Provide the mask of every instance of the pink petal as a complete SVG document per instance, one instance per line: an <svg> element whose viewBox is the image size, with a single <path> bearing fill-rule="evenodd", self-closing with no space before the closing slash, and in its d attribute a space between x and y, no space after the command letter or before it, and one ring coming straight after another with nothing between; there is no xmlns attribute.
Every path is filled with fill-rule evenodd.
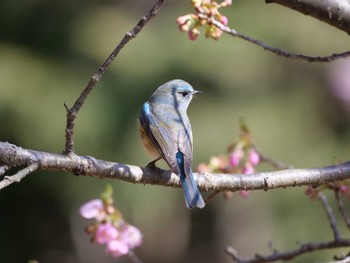
<svg viewBox="0 0 350 263"><path fill-rule="evenodd" d="M197 29L193 29L188 31L188 35L190 39L190 40L194 41L198 36L199 34L199 30Z"/></svg>
<svg viewBox="0 0 350 263"><path fill-rule="evenodd" d="M126 225L121 231L121 235L120 240L126 244L127 244L130 249L132 249L141 245L142 243L142 235L139 229L136 227L132 225Z"/></svg>
<svg viewBox="0 0 350 263"><path fill-rule="evenodd" d="M207 164L205 163L200 163L197 168L197 171L201 173L206 172L210 172L210 170Z"/></svg>
<svg viewBox="0 0 350 263"><path fill-rule="evenodd" d="M246 190L240 190L239 192L240 196L244 198L248 198L250 194L250 192Z"/></svg>
<svg viewBox="0 0 350 263"><path fill-rule="evenodd" d="M250 148L249 155L249 159L250 163L254 166L258 165L260 161L260 157L256 150L252 148L251 150Z"/></svg>
<svg viewBox="0 0 350 263"><path fill-rule="evenodd" d="M250 174L253 174L255 172L253 166L251 164L247 163L244 167L242 173L244 174L248 174L246 175Z"/></svg>
<svg viewBox="0 0 350 263"><path fill-rule="evenodd" d="M110 254L115 257L119 257L127 254L129 250L128 246L124 243L119 240L113 240L107 244L106 252L109 254Z"/></svg>
<svg viewBox="0 0 350 263"><path fill-rule="evenodd" d="M220 20L220 21L223 25L227 26L228 22L228 18L225 16L221 15Z"/></svg>
<svg viewBox="0 0 350 263"><path fill-rule="evenodd" d="M109 222L102 224L98 227L98 228L96 232L96 242L100 244L106 244L114 240L118 237L118 232L116 228Z"/></svg>
<svg viewBox="0 0 350 263"><path fill-rule="evenodd" d="M103 204L102 200L98 199L94 199L86 203L80 207L80 215L84 218L89 219L94 218L98 218L98 217L101 213L102 210L103 212Z"/></svg>
<svg viewBox="0 0 350 263"><path fill-rule="evenodd" d="M233 153L230 155L230 159L229 159L231 167L235 167L239 165L240 161L241 160L243 156L243 152L241 148L236 148L238 149L235 149Z"/></svg>

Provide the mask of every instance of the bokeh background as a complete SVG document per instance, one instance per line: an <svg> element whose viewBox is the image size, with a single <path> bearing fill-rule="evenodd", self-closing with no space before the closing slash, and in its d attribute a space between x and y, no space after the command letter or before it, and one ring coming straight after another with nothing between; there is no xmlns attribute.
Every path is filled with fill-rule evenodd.
<svg viewBox="0 0 350 263"><path fill-rule="evenodd" d="M314 64L282 58L236 38L224 36L218 41L208 40L201 36L193 42L177 29L175 18L191 11L190 1L169 1L156 18L149 23L140 34L125 47L94 90L83 107L76 122L75 137L75 153L118 162L143 166L150 161L140 145L136 121L142 104L159 85L173 78L185 79L197 89L205 91L194 100L189 109L194 135L194 166L207 161L213 155L225 152L227 146L235 140L239 126L238 121L242 116L251 130L255 143L264 154L302 168L332 164L335 158L348 161L350 143L349 80L349 60L326 64ZM64 173L44 171L30 175L19 184L14 184L0 192L0 261L15 263L36 259L40 262L66 263L115 262L113 258L105 254L103 246L91 245L83 229L89 223L79 217L78 210L81 204L98 196L108 182L113 185L116 202L127 221L139 227L144 235L144 244L135 251L144 262L232 262L223 249L232 244L244 258L269 251L268 244L272 241L279 250L294 248L298 242L332 239L332 235L324 212L318 202L311 202L304 194L304 188L252 192L247 200L236 194L228 202L220 195L203 210L186 210L182 190L162 187L137 185L123 182L76 176ZM64 145L65 110L62 103L72 104L93 74L122 37L152 5L155 1L139 1L52 0L21 1L1 0L0 7L0 139L27 148L57 153L62 152ZM222 13L228 16L230 26L241 32L287 50L312 55L326 55L348 49L350 42L349 35L317 20L277 5L267 5L262 1L249 1L239 0ZM306 262L328 260L341 249L306 256L293 262ZM350 236L344 226L340 224L343 236ZM119 262L130 262L129 258L122 258ZM262 165L261 170L270 169Z"/></svg>

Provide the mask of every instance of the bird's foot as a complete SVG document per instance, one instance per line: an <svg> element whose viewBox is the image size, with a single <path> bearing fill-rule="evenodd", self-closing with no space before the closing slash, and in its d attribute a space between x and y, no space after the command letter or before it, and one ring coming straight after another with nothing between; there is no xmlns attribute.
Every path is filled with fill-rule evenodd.
<svg viewBox="0 0 350 263"><path fill-rule="evenodd" d="M156 159L147 164L146 168L157 168L157 166L155 164L157 161L161 159L161 157L160 157Z"/></svg>

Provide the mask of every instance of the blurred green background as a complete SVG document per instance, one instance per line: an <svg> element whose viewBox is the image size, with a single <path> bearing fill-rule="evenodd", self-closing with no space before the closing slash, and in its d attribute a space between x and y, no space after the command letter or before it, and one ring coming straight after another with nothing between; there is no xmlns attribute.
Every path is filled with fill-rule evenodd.
<svg viewBox="0 0 350 263"><path fill-rule="evenodd" d="M140 34L125 47L93 91L79 114L75 130L75 148L77 154L124 163L143 166L150 162L140 143L136 121L142 104L159 85L173 78L184 79L203 92L191 105L189 110L194 136L194 168L198 163L208 161L211 156L226 151L227 145L233 142L238 133L238 118L243 117L250 128L256 144L263 153L301 168L332 164L335 157L345 161L349 158L350 134L349 113L332 94L328 78L337 63L313 64L278 57L248 43L226 35L218 41L208 40L201 36L193 42L177 29L174 19L191 11L190 1L169 1ZM232 262L223 249L228 245L234 246L244 258L269 251L267 244L273 241L279 250L294 248L297 242L331 239L332 235L324 212L318 202L310 202L303 193L305 188L251 192L249 199L242 199L237 193L229 202L218 196L203 210L186 210L182 190L155 186L147 186L46 171L30 175L19 184L14 184L0 192L0 261L17 263L36 258L40 263L103 262L116 262L113 258L105 254L103 246L91 245L83 229L89 223L78 216L78 209L81 204L98 196L108 182L113 184L117 204L127 221L139 227L144 235L144 244L135 251L144 262ZM58 153L62 152L64 145L65 111L63 105L66 100L71 106L93 74L126 32L131 29L155 1L35 0L16 1L2 0L0 4L0 140L10 142L26 148ZM229 17L229 25L240 32L262 40L271 45L296 52L312 55L325 55L349 49L350 39L345 33L314 19L277 5L267 5L262 1L242 1L234 1L233 6L221 12ZM293 262L325 261L342 250L335 250L306 256ZM340 224L344 237L349 236L344 226ZM122 258L119 262L130 262L129 258Z"/></svg>

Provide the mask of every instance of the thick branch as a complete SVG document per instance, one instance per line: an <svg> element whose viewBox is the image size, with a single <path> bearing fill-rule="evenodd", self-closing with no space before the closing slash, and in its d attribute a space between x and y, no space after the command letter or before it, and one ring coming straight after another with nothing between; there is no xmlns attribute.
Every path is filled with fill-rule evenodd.
<svg viewBox="0 0 350 263"><path fill-rule="evenodd" d="M341 0L264 0L268 3L276 3L295 10L304 14L309 15L333 26L349 34L350 34L350 5L349 1Z"/></svg>
<svg viewBox="0 0 350 263"><path fill-rule="evenodd" d="M161 7L165 4L166 0L158 0L157 2L147 14L141 18L137 25L131 30L125 34L123 38L117 46L111 53L95 74L92 77L85 88L70 109L66 102L64 105L67 111L67 119L65 132L66 134L66 140L64 154L72 154L74 151L73 144L74 144L73 140L74 122L77 116L79 111L83 105L87 97L100 79L106 70L116 57L124 46L140 32L150 19L156 15Z"/></svg>
<svg viewBox="0 0 350 263"><path fill-rule="evenodd" d="M69 172L78 175L84 175L123 180L129 182L145 184L152 184L175 187L182 187L179 178L174 173L157 168L145 168L101 160L86 156L57 154L25 149L6 142L0 142L0 163L6 164L11 167L20 166L27 166L37 162L39 170L49 170ZM266 190L293 186L310 185L318 185L338 180L350 179L350 161L346 163L319 168L307 169L292 169L273 172L266 172L249 175L239 174L221 174L195 173L194 176L200 189L207 191L211 190L226 191L249 190L256 190L261 189Z"/></svg>

